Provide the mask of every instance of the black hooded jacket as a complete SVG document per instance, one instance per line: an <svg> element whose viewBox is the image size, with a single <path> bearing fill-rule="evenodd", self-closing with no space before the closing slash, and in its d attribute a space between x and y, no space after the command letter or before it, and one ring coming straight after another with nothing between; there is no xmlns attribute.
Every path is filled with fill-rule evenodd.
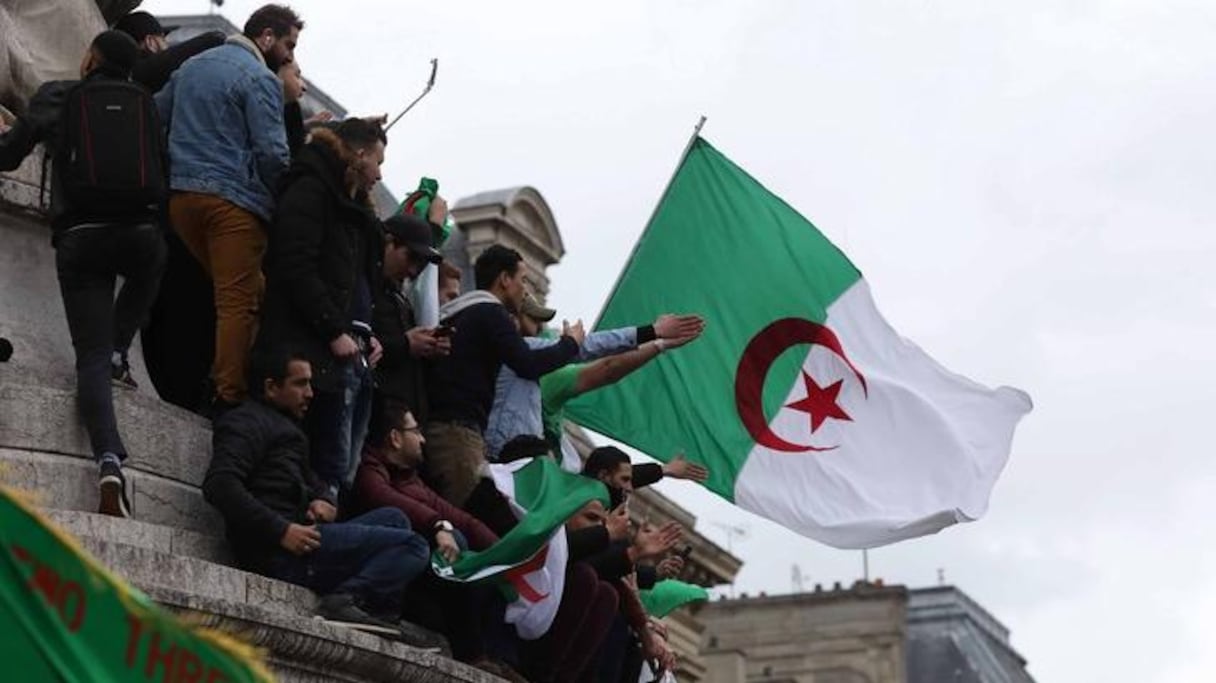
<svg viewBox="0 0 1216 683"><path fill-rule="evenodd" d="M283 180L263 267L267 282L258 346L263 348L288 347L307 355L312 366L314 387L323 392L341 389L340 363L329 350L329 343L345 333L351 333L352 311L358 287L358 278L365 278L369 298L372 287L379 283L384 241L382 229L364 192L352 200L344 185L345 164L340 155L341 144L333 132L319 128L313 132L313 140L300 151Z"/></svg>

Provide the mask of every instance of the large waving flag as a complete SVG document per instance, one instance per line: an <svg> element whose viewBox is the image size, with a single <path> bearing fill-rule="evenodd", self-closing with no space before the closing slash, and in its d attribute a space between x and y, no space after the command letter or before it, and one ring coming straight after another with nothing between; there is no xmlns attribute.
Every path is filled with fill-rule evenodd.
<svg viewBox="0 0 1216 683"><path fill-rule="evenodd" d="M563 471L555 460L544 457L490 465L490 473L496 487L509 501L519 520L518 525L491 547L483 551L465 551L453 565L446 565L437 553L432 557L433 568L438 575L449 580L468 582L491 579L501 580L510 599L505 620L514 625L521 638L537 639L547 632L555 616L562 595L568 554L563 523L588 503L597 499L606 507L610 504L606 487L599 481Z"/></svg>
<svg viewBox="0 0 1216 683"><path fill-rule="evenodd" d="M185 624L105 569L13 493L0 486L0 659L8 681L61 681L79 683L163 680L222 681L230 683L262 683L274 680L253 649L221 633Z"/></svg>
<svg viewBox="0 0 1216 683"><path fill-rule="evenodd" d="M935 532L948 525L983 516L992 489L1010 453L1015 425L1032 407L1027 394L1007 386L992 390L948 371L892 329L877 311L867 284L853 264L808 221L698 136L691 144L598 322L598 330L618 327L674 310L705 314L710 326L699 342L647 365L620 383L585 395L568 404L567 415L581 424L661 459L682 451L710 468L709 488L734 503L814 539L842 548L870 547Z"/></svg>

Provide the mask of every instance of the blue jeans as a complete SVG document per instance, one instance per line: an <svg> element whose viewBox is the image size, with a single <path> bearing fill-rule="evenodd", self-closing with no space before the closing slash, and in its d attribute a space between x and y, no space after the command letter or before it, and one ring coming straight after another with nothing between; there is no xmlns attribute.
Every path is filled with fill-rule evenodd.
<svg viewBox="0 0 1216 683"><path fill-rule="evenodd" d="M344 522L320 524L321 543L318 549L301 557L281 552L268 563L268 574L275 578L303 586L323 595L340 593L353 595L361 606L375 614L396 616L399 612L405 587L429 567L430 549L426 539L411 530L408 518L399 509L386 507L374 510Z"/></svg>
<svg viewBox="0 0 1216 683"><path fill-rule="evenodd" d="M371 371L357 360L341 366L342 389L334 391L316 392L305 419L305 429L309 438L313 471L332 489L350 488L358 465L370 418L373 383Z"/></svg>
<svg viewBox="0 0 1216 683"><path fill-rule="evenodd" d="M342 431L339 437L340 444L344 445L348 454L347 469L343 482L346 489L352 488L368 430L371 414L374 385L372 371L369 366L357 362L348 364L345 381L342 420Z"/></svg>

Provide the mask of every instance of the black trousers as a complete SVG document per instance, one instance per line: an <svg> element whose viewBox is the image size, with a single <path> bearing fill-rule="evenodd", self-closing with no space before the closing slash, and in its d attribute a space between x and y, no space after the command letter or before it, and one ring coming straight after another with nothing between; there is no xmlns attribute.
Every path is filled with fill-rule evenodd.
<svg viewBox="0 0 1216 683"><path fill-rule="evenodd" d="M161 231L153 223L124 225L112 224L79 226L63 233L57 240L56 267L66 316L76 358L77 402L96 459L107 451L125 459L127 453L118 432L113 405L111 382L111 357L114 351L126 352L154 301L165 264L166 248ZM115 286L120 275L124 283L115 298Z"/></svg>

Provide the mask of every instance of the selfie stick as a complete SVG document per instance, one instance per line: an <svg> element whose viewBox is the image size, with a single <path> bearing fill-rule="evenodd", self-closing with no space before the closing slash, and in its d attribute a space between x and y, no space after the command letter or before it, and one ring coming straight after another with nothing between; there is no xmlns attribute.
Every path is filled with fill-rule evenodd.
<svg viewBox="0 0 1216 683"><path fill-rule="evenodd" d="M431 60L431 72L425 88L422 93L404 108L385 128L385 132L392 128L398 121L430 92L435 83L437 72L437 67L438 61L436 57Z"/></svg>

